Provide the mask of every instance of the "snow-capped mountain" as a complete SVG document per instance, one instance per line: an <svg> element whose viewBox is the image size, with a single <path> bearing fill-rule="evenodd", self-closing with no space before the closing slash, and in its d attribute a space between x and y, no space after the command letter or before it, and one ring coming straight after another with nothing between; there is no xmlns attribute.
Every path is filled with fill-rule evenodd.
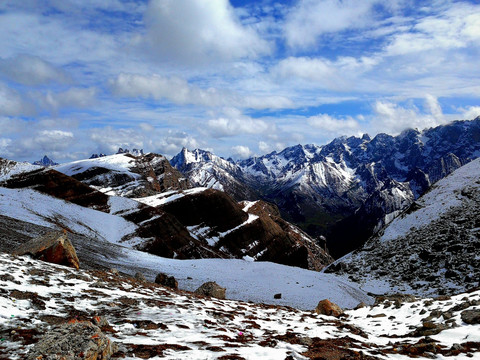
<svg viewBox="0 0 480 360"><path fill-rule="evenodd" d="M480 117L470 121L456 121L450 124L424 130L406 130L396 137L380 133L372 139L367 135L360 137L341 137L324 146L308 145L297 145L284 150L234 163L219 158L214 155L198 156L205 153L200 150L190 152L184 149L171 163L190 179L210 179L202 186L222 186L228 193L231 182L225 172L235 179L237 186L255 189L259 196L278 205L284 217L314 235L326 235L329 249L334 256L341 256L361 245L376 230L380 228L427 190L434 183L456 169L480 155ZM357 242L351 243L354 234ZM214 174L223 174L217 178Z"/></svg>
<svg viewBox="0 0 480 360"><path fill-rule="evenodd" d="M450 294L456 293L480 286L480 163L480 159L476 159L458 169L432 186L430 190L418 199L405 211L377 234L366 242L364 246L340 259L325 271L346 274L353 280L361 283L368 288L372 282L376 288L378 279L384 280L386 291L401 291L419 295Z"/></svg>
<svg viewBox="0 0 480 360"><path fill-rule="evenodd" d="M46 167L50 167L53 166L58 165L58 163L51 160L46 154L43 158L37 161L33 162L33 165L37 165Z"/></svg>
<svg viewBox="0 0 480 360"><path fill-rule="evenodd" d="M227 192L238 201L247 200L254 200L258 199L258 193L248 186L243 178L243 173L240 167L232 161L226 160L213 154L210 152L198 149L191 151L184 148L178 154L170 160L171 165L185 175L194 186L206 187Z"/></svg>

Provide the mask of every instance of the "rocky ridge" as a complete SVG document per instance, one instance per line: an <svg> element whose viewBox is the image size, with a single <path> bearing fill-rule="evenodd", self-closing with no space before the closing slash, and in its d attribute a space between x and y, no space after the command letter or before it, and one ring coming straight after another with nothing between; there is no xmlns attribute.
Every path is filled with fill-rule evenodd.
<svg viewBox="0 0 480 360"><path fill-rule="evenodd" d="M421 295L454 294L480 285L480 216L480 159L476 159L460 168L434 185L428 192L414 202L410 207L372 238L362 247L340 259L325 271L348 275L351 280L364 284L365 288L381 279L387 282L383 291L401 291Z"/></svg>

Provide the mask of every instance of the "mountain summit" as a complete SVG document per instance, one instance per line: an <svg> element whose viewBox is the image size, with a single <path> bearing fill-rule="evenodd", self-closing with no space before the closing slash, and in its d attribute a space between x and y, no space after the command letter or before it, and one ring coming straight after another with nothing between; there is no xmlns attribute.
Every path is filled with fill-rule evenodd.
<svg viewBox="0 0 480 360"><path fill-rule="evenodd" d="M47 167L58 165L58 163L51 160L46 154L43 158L37 161L33 162L33 165L37 165Z"/></svg>

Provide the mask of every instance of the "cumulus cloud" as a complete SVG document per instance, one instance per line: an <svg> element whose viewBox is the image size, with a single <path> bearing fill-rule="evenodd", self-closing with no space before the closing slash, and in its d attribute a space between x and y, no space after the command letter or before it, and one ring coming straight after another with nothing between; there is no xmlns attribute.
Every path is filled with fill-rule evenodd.
<svg viewBox="0 0 480 360"><path fill-rule="evenodd" d="M147 41L157 57L193 64L200 62L222 59L253 58L270 52L270 45L261 39L252 27L241 24L228 0L151 0L145 14L145 21L147 25Z"/></svg>
<svg viewBox="0 0 480 360"><path fill-rule="evenodd" d="M63 70L59 69L51 64L35 56L25 54L21 54L11 58L5 59L0 59L0 74L11 80L24 85L35 85L46 84L52 82L56 82L63 83L67 81L68 77Z"/></svg>
<svg viewBox="0 0 480 360"><path fill-rule="evenodd" d="M45 106L55 111L65 107L85 108L90 106L95 102L95 98L97 93L97 89L93 87L88 88L71 88L63 92L48 92L45 96L43 100Z"/></svg>
<svg viewBox="0 0 480 360"><path fill-rule="evenodd" d="M395 103L387 101L378 101L373 105L374 117L371 121L370 127L374 133L381 132L385 132L391 134L397 134L408 128L415 128L422 129L430 127L434 127L445 123L448 121L443 115L436 98L430 95L426 95L426 100L428 112L422 112L418 107L411 105L407 107L401 106Z"/></svg>
<svg viewBox="0 0 480 360"><path fill-rule="evenodd" d="M252 155L252 151L250 150L248 146L238 145L233 147L232 146L233 155L235 158L240 159L244 159L249 157Z"/></svg>

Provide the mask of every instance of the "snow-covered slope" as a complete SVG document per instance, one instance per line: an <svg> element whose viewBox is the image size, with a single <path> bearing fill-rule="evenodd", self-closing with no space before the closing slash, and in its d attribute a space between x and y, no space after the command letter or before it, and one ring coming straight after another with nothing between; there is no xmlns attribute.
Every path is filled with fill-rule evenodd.
<svg viewBox="0 0 480 360"><path fill-rule="evenodd" d="M480 285L480 159L475 159L436 183L430 191L414 202L412 206L395 219L376 236L372 238L360 249L340 259L327 270L350 275L350 278L368 286L370 281L380 278L387 280L386 289L391 291L402 290L417 294L450 294Z"/></svg>
<svg viewBox="0 0 480 360"><path fill-rule="evenodd" d="M139 358L190 359L350 359L354 360L407 359L411 357L470 359L480 355L480 325L467 319L480 310L480 291L444 299L387 299L375 306L346 311L345 317L339 319L309 311L236 301L197 297L190 293L170 290L154 284L103 272L78 271L21 257L14 258L4 254L0 255L0 307L0 355L11 360L25 359L45 333L56 326L70 322L101 320L100 315L108 322L108 326L100 325L107 336L119 346L113 358L135 359Z"/></svg>

